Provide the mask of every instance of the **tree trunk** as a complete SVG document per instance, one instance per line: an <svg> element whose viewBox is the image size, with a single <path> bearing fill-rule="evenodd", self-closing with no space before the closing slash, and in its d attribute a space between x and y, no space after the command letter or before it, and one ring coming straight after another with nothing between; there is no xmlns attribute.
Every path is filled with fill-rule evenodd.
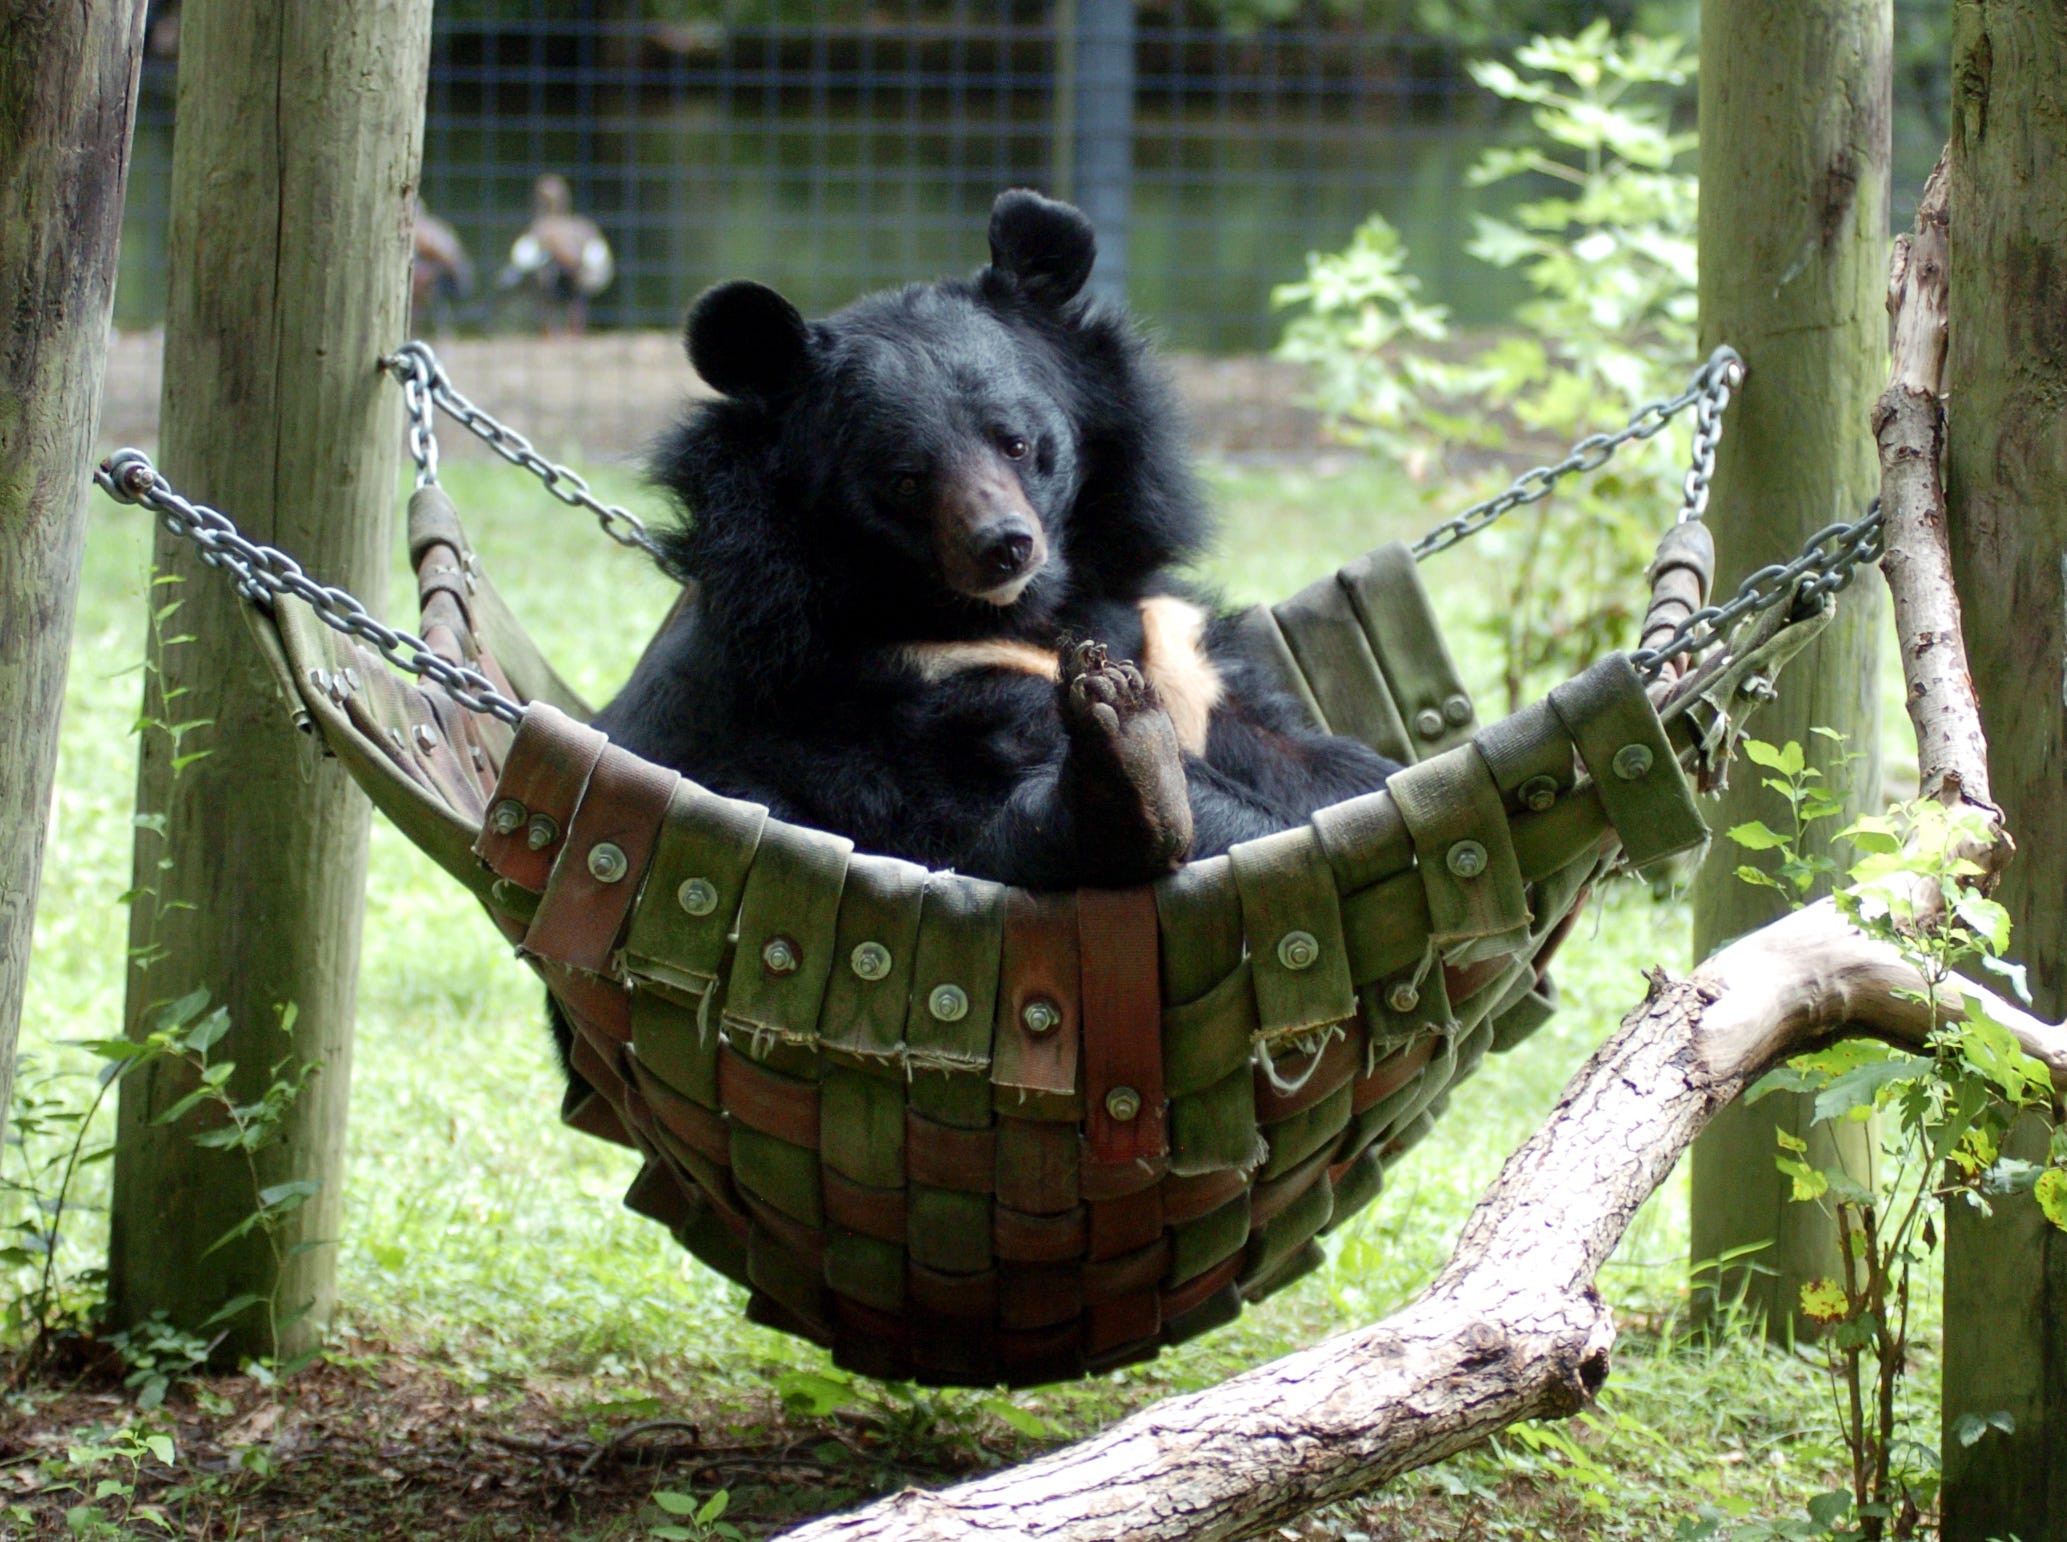
<svg viewBox="0 0 2067 1542"><path fill-rule="evenodd" d="M85 504L100 398L141 55L144 0L94 7L10 7L0 19L0 703L0 923L0 1133L4 1135L50 799L85 526Z"/></svg>
<svg viewBox="0 0 2067 1542"><path fill-rule="evenodd" d="M2067 783L2067 724L2063 724L2067 535L2067 115L2067 12L2057 0L1963 0L1955 7L1946 489L1954 560L1983 724L1991 747L1992 791L2021 847L1996 892L2013 917L2013 942L2039 1010L2053 1015L2067 1004ZM1954 1205L1947 1229L1943 1512L1947 1542L2016 1535L2028 1542L2067 1540L2067 1238L2043 1222L2028 1195L1996 1200L1993 1220ZM2012 1414L2015 1433L1991 1432L1969 1448L1953 1432L1963 1415ZM2043 1151L2043 1131L2023 1130L2021 1156Z"/></svg>
<svg viewBox="0 0 2067 1542"><path fill-rule="evenodd" d="M1745 356L1749 373L1722 439L1710 516L1722 560L1716 590L1727 595L1747 570L1793 555L1814 531L1863 513L1879 481L1867 420L1884 381L1892 11L1884 0L1711 0L1702 7L1700 98L1700 313L1703 350L1728 341ZM1828 1126L1811 1131L1806 1097L1778 1095L1723 1113L1693 1147L1692 1260L1697 1267L1747 1248L1760 1250L1704 1279L1696 1311L1741 1298L1782 1339L1808 1327L1798 1316L1799 1283L1836 1272L1835 1225L1813 1206L1793 1204L1774 1164L1776 1128L1810 1140L1813 1161L1842 1160L1863 1177L1873 1157L1869 1130L1849 1125L1835 1153ZM1755 729L1761 739L1800 742L1828 778L1845 778L1854 809L1878 802L1878 654L1885 614L1878 581L1868 574L1848 589L1836 620L1790 669L1778 700L1761 709ZM1696 956L1766 923L1785 908L1780 895L1739 881L1734 870L1752 858L1720 833L1753 818L1781 827L1785 806L1761 786L1757 768L1742 764L1709 821L1719 833L1694 884ZM1836 819L1813 828L1805 849L1825 854ZM1821 725L1848 736L1844 747L1809 733ZM1864 756L1842 770L1844 753Z"/></svg>
<svg viewBox="0 0 2067 1542"><path fill-rule="evenodd" d="M232 1030L212 1055L236 1062L233 1094L251 1100L303 1065L317 1068L253 1175L241 1155L194 1146L206 1110L165 1128L153 1120L195 1085L181 1067L159 1061L123 1082L110 1240L110 1302L116 1321L130 1324L161 1310L188 1328L245 1293L269 1300L293 1326L275 1345L265 1309L233 1317L223 1356L292 1352L309 1341L332 1307L368 807L344 773L291 730L229 584L161 529L154 560L180 583L153 590L153 606L179 601L155 671L147 681L138 787L139 818L164 817L163 833L139 826L127 1030L147 1032L152 1006L202 988L229 1012ZM291 551L311 573L378 603L391 559L388 543L399 443L399 398L377 365L402 334L429 39L431 0L189 0L184 9L171 209L162 465L196 499L231 509L248 535ZM322 1188L270 1242L262 1230L209 1254L210 1245L255 1211L257 1189L296 1179ZM177 738L162 727L173 720L203 724Z"/></svg>

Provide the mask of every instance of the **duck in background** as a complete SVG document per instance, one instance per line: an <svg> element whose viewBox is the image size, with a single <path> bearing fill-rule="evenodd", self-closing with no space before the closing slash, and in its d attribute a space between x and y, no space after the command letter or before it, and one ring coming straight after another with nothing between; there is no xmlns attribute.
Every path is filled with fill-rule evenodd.
<svg viewBox="0 0 2067 1542"><path fill-rule="evenodd" d="M506 289L529 281L536 291L541 331L546 335L578 335L584 330L586 302L608 288L614 275L614 261L610 246L593 220L573 212L571 191L564 177L549 172L538 177L533 189L533 221L514 243L499 282Z"/></svg>
<svg viewBox="0 0 2067 1542"><path fill-rule="evenodd" d="M415 202L410 294L412 335L424 335L451 321L455 307L472 293L474 278L472 263L456 231L449 223L429 212L420 197Z"/></svg>

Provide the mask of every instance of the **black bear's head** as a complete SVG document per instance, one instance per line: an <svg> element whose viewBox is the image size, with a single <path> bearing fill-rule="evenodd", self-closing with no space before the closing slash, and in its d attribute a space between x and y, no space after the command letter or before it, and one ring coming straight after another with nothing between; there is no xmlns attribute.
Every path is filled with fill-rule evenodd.
<svg viewBox="0 0 2067 1542"><path fill-rule="evenodd" d="M720 549L746 555L744 544L710 527L729 520L780 525L780 540L826 619L922 636L1039 626L1069 600L1075 577L1096 576L1099 591L1138 584L1197 536L1168 400L1127 323L1081 296L1097 250L1090 223L1073 207L1018 189L996 200L989 227L992 263L973 278L874 294L821 321L808 321L776 291L745 281L708 290L691 308L685 339L692 364L725 399L690 419L660 468L696 516L682 554L706 580ZM1097 518L1078 523L1080 505L1097 507Z"/></svg>

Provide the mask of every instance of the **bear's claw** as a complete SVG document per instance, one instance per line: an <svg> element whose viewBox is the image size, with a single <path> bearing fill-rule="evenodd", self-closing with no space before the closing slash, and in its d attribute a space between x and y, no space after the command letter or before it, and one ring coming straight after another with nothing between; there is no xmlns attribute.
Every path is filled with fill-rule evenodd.
<svg viewBox="0 0 2067 1542"><path fill-rule="evenodd" d="M1103 886L1146 882L1176 868L1190 852L1193 828L1182 757L1175 729L1150 683L1132 662L1111 660L1104 645L1088 639L1063 649L1059 689L1061 713L1071 742L1063 783L1074 813L1079 852L1086 880Z"/></svg>

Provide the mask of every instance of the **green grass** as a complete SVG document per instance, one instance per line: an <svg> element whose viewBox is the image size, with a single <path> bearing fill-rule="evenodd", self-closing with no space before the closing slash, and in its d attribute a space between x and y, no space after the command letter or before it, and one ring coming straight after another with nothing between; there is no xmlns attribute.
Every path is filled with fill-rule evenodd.
<svg viewBox="0 0 2067 1542"><path fill-rule="evenodd" d="M506 1398L556 1388L595 1409L622 1395L693 1403L702 1419L756 1426L778 1415L770 1389L785 1373L826 1371L820 1352L742 1321L740 1290L704 1270L618 1202L636 1164L629 1154L564 1131L537 984L471 904L383 821L374 823L339 1274L352 1340L393 1347L464 1389ZM1685 1185L1675 1178L1642 1212L1602 1282L1608 1298L1636 1319L1597 1413L1543 1434L1525 1430L1318 1520L1306 1535L1661 1536L1700 1502L1779 1516L1829 1484L1836 1453L1830 1398L1818 1372L1739 1335L1699 1348L1674 1335L1686 1277ZM1685 905L1621 884L1597 901L1558 965L1567 1008L1532 1040L1459 1090L1439 1131L1388 1172L1386 1193L1336 1237L1327 1267L1219 1333L1146 1367L1013 1399L1060 1434L1079 1434L1169 1391L1198 1387L1399 1306L1429 1279L1502 1159L1543 1121L1566 1078L1642 992L1641 967L1685 965L1689 947ZM149 530L142 515L95 498L23 1033L25 1080L85 1090L86 1061L66 1041L115 1032L120 1022L137 706ZM600 701L626 670L671 597L651 569L503 467L450 463L446 479L498 584L575 686ZM1433 519L1419 492L1375 469L1347 462L1333 470L1218 468L1210 480L1229 512L1225 542L1206 573L1234 601L1284 594L1380 539L1414 534ZM1025 1450L975 1395L855 1385L852 1399L981 1461L985 1450ZM1471 605L1470 557L1452 554L1435 582L1439 599L1461 624ZM598 490L653 513L653 499L622 473L601 473ZM67 1267L90 1267L103 1242L89 1223L67 1240ZM1916 1394L1925 1429L1935 1426L1934 1359L1925 1356ZM104 1165L87 1173L82 1197L101 1203Z"/></svg>

